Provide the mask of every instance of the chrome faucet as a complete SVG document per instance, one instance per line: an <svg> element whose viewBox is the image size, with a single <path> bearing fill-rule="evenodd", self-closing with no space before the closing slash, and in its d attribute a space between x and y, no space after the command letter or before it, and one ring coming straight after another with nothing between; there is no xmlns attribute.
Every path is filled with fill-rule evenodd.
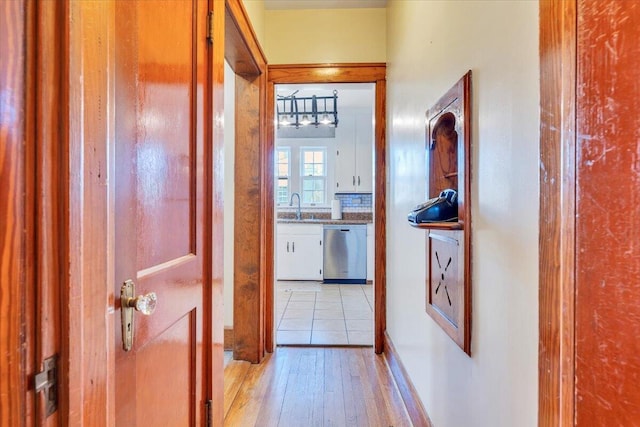
<svg viewBox="0 0 640 427"><path fill-rule="evenodd" d="M293 200L294 196L297 196L298 202L297 207L296 218L297 220L301 220L301 206L300 197L299 193L295 192L291 194L291 196L289 206L293 206Z"/></svg>

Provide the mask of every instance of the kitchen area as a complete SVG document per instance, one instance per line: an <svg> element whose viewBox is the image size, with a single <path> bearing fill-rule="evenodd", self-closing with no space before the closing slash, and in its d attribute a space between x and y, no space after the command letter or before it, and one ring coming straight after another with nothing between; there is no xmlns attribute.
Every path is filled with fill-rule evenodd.
<svg viewBox="0 0 640 427"><path fill-rule="evenodd" d="M275 177L276 240L275 246L276 340L278 345L346 345L369 346L373 344L373 263L374 255L373 214L374 177L373 164L375 87L371 84L317 84L312 86L298 85L276 85L277 122L276 131Z"/></svg>

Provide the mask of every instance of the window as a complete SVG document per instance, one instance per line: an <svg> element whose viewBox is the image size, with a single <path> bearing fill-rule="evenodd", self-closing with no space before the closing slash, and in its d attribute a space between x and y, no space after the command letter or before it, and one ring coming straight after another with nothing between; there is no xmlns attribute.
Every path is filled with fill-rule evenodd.
<svg viewBox="0 0 640 427"><path fill-rule="evenodd" d="M302 203L307 204L324 204L326 199L326 148L301 148L301 170L302 192Z"/></svg>
<svg viewBox="0 0 640 427"><path fill-rule="evenodd" d="M276 204L288 203L289 199L290 183L290 147L278 147L276 151L275 168L274 167L275 175L275 179L276 187L275 191L276 197Z"/></svg>

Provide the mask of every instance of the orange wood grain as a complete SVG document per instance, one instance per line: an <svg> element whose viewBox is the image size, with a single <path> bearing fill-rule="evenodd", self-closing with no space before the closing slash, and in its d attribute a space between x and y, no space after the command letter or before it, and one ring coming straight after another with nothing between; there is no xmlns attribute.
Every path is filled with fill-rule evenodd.
<svg viewBox="0 0 640 427"><path fill-rule="evenodd" d="M436 222L434 223L422 223L418 224L410 223L411 226L415 228L427 230L461 230L465 227L462 223L452 222Z"/></svg>
<svg viewBox="0 0 640 427"><path fill-rule="evenodd" d="M259 88L258 79L249 80L239 77L236 80L236 89L235 100L243 100L236 103L235 179L234 238L235 253L234 258L234 359L257 363L264 357L260 350L264 337L261 325L263 312L263 305L261 283L261 219L261 186L260 123L256 119L260 116L259 101Z"/></svg>
<svg viewBox="0 0 640 427"><path fill-rule="evenodd" d="M273 120L268 120L269 117L273 117L274 111L272 106L275 104L275 85L269 78L269 66L267 69L267 81L265 87L265 133L264 138L265 142L265 146L269 151L271 158L275 158L274 148L275 146L275 126ZM276 327L274 323L275 309L275 293L274 284L272 280L271 284L266 284L265 295L265 309L266 351L273 352L276 344L274 336ZM272 225L270 240L271 244L267 246L265 241L265 247L263 247L267 263L271 266L271 278L275 279L274 265L275 263L275 253L273 231ZM271 193L271 200L263 203L265 210L268 206L271 211L271 219L273 222L274 209L273 193ZM273 174L266 178L266 184L274 188ZM272 172L273 168L273 161L271 161L269 167ZM269 160L265 160L265 166L267 161Z"/></svg>
<svg viewBox="0 0 640 427"><path fill-rule="evenodd" d="M68 102L61 104L62 127L68 123L68 133L62 137L64 154L61 164L61 198L64 205L64 218L59 225L63 243L59 261L64 267L62 290L62 367L68 377L68 407L62 412L64 425L101 425L109 420L109 386L114 370L111 354L113 347L113 318L107 314L107 308L114 299L107 255L111 242L108 236L108 189L107 184L108 172L107 149L110 139L110 120L108 104L109 84L109 72L110 20L113 16L113 4L109 2L67 2L61 13L59 30L69 38L64 41L66 62L62 66L62 99Z"/></svg>
<svg viewBox="0 0 640 427"><path fill-rule="evenodd" d="M235 72L240 75L251 76L256 76L264 72L267 60L260 46L242 1L236 0L226 0L225 33L225 56L227 61Z"/></svg>
<svg viewBox="0 0 640 427"><path fill-rule="evenodd" d="M26 309L34 309L24 304L27 293L28 277L34 277L29 272L29 248L28 235L33 232L28 222L30 205L24 193L29 190L29 198L33 197L33 189L27 186L34 181L26 176L33 171L33 165L28 163L28 145L23 144L27 140L33 147L33 140L28 140L29 106L26 72L29 66L25 41L29 32L27 20L27 1L2 2L0 6L0 49L4 56L0 64L0 83L4 96L0 111L0 180L0 220L2 224L0 231L0 353L0 425L24 425L27 413L27 372L30 367L23 347L26 331Z"/></svg>
<svg viewBox="0 0 640 427"><path fill-rule="evenodd" d="M40 370L45 359L56 354L63 354L61 316L63 275L64 271L65 237L61 232L65 223L63 212L65 193L61 184L65 164L64 151L67 134L66 122L59 119L66 110L64 86L61 82L64 68L60 65L60 58L64 57L63 43L64 34L57 19L62 9L61 3L47 2L37 5L36 25L38 30L36 68L34 75L37 89L35 114L36 160L36 231L33 239L38 257L36 276L37 298L35 327L38 332L35 342L36 349L35 362L36 369ZM66 389L66 375L61 375L60 393L57 412L52 416L45 418L43 395L37 396L36 415L37 422L47 425L59 425L67 412L68 404ZM65 370L61 367L61 374Z"/></svg>
<svg viewBox="0 0 640 427"><path fill-rule="evenodd" d="M204 260L211 259L210 265L205 261L205 275L211 278L211 290L209 295L205 295L205 307L209 303L210 309L205 308L205 314L209 319L205 321L205 342L211 338L211 351L207 352L209 360L204 364L206 397L211 399L211 414L213 425L221 425L224 418L224 357L223 350L225 341L224 318L224 168L220 167L224 158L224 121L214 119L212 125L208 127L210 134L205 138L212 143L205 145L205 150L211 150L207 154L210 164L205 181L212 184L206 186L208 193L204 199L212 202L205 204L205 212L210 205L210 213L205 213L205 217L211 217L210 230L205 233L205 241L211 242L210 253L204 256ZM208 9L213 11L213 41L208 48L208 66L211 76L211 95L205 116L216 118L224 117L224 79L225 7L223 1L209 2ZM202 28L206 28L208 18L202 14Z"/></svg>
<svg viewBox="0 0 640 427"><path fill-rule="evenodd" d="M468 331L465 323L469 320L465 317L466 299L463 255L464 245L460 243L464 236L463 231L445 231L433 230L427 233L427 267L426 290L426 311L447 334L463 349L468 352L465 341Z"/></svg>
<svg viewBox="0 0 640 427"><path fill-rule="evenodd" d="M374 219L374 302L375 306L374 319L374 349L377 354L382 353L384 348L384 335L386 331L386 208L386 175L387 171L386 162L387 155L386 134L386 82L385 78L386 68L381 71L377 65L373 71L377 74L376 87L374 163L375 170Z"/></svg>
<svg viewBox="0 0 640 427"><path fill-rule="evenodd" d="M268 354L261 364L249 366L247 371L243 366L231 366L239 362L231 362L225 372L225 380L229 386L228 398L231 403L225 419L225 426L256 425L309 425L408 426L412 425L402 401L400 393L393 380L383 356L376 355L369 348L330 348L278 347L273 354ZM417 426L430 425L413 423Z"/></svg>
<svg viewBox="0 0 640 427"><path fill-rule="evenodd" d="M386 64L382 63L338 63L336 64L283 64L269 65L269 71L268 75L269 81L276 83L344 83L373 82L384 81L386 78Z"/></svg>
<svg viewBox="0 0 640 427"><path fill-rule="evenodd" d="M427 180L428 192L426 198L437 196L441 191L454 184L458 194L458 223L421 224L417 227L430 230L426 235L427 259L428 268L426 281L427 297L426 311L469 356L471 351L471 232L471 156L471 71L469 71L432 106L426 111L427 125L425 148L429 154L430 165ZM434 247L444 250L445 246L433 239L439 236L446 236L457 241L457 251L449 250L445 252L454 257L456 284L449 283L456 297L451 300L443 301L431 287L439 281L431 276L436 270L440 275L445 273L433 265L438 260L434 255ZM436 128L447 121L447 116L454 121L454 133L447 138L441 137L442 130ZM446 179L442 173L456 172L455 180ZM433 307L440 302L440 309ZM449 146L455 142L455 149ZM445 161L444 157L449 157L449 161ZM452 280L450 275L446 281Z"/></svg>
<svg viewBox="0 0 640 427"><path fill-rule="evenodd" d="M635 2L612 3L604 0L577 0L576 100L575 236L575 424L628 426L640 424L640 341L637 336L640 329L640 226L640 205L637 200L640 190L638 155L640 148L640 70L637 63L640 56L640 5Z"/></svg>
<svg viewBox="0 0 640 427"><path fill-rule="evenodd" d="M427 114L428 123L427 128L426 142L429 161L429 181L428 185L429 193L427 199L436 197L443 191L447 189L453 189L458 191L458 146L457 135L455 132L456 125L455 120L455 114L448 110L445 105L445 110L441 109L435 113L431 108Z"/></svg>
<svg viewBox="0 0 640 427"><path fill-rule="evenodd" d="M390 371L396 383L403 401L405 405L410 418L414 426L432 427L432 424L412 383L408 374L405 369L389 335L385 333L384 352L384 356Z"/></svg>
<svg viewBox="0 0 640 427"><path fill-rule="evenodd" d="M273 381L277 373L277 365L273 363L273 354L267 354L260 364L251 365L247 373L241 373L244 377L241 386L236 388L236 395L229 394L225 397L231 404L225 414L224 425L228 427L246 425L256 425L258 420L266 420L261 415L263 404L263 399L271 395L271 393L266 391L272 389ZM234 370L228 371L229 375L225 369L225 383L232 383L238 381L230 376L234 374ZM233 361L229 364L239 363L239 361Z"/></svg>
<svg viewBox="0 0 640 427"><path fill-rule="evenodd" d="M272 150L264 137L266 124L264 116L266 60L254 33L243 5L239 0L227 0L225 16L225 57L236 74L235 98L236 102L235 163L235 202L234 215L235 229L234 244L236 248L234 258L234 358L258 363L264 356L265 349L271 348L266 326L272 320L265 306L266 295L273 286L273 218L272 159Z"/></svg>
<svg viewBox="0 0 640 427"><path fill-rule="evenodd" d="M223 399L224 403L224 415L226 416L238 392L246 378L246 377L251 365L249 362L245 361L231 360L224 369L224 395Z"/></svg>
<svg viewBox="0 0 640 427"><path fill-rule="evenodd" d="M544 0L540 3L540 60L541 85L540 94L541 111L540 126L540 210L539 265L539 375L538 422L540 426L574 425L574 367L575 231L575 175L576 143L575 139L576 67L576 1Z"/></svg>
<svg viewBox="0 0 640 427"><path fill-rule="evenodd" d="M210 176L211 150L205 150L210 134L209 96L206 31L207 2L174 0L151 2L115 2L115 70L115 121L114 196L116 209L114 250L115 280L111 283L117 296L124 280L135 279L137 295L152 291L158 295L158 306L150 317L135 313L135 336L130 352L123 351L121 328L116 327L113 335L115 364L115 423L121 425L159 424L164 419L167 424L202 425L205 398L209 395L210 380L204 378L205 365L211 362L211 339L204 336L207 318L205 299L210 299L210 222L213 216L204 214L211 204ZM170 34L164 38L156 38L148 28L173 19L173 23L163 29ZM116 297L114 306L118 317L122 310ZM160 51L165 51L163 62L154 60ZM166 81L157 78L166 74ZM150 78L149 69L155 69ZM120 325L119 317L113 323Z"/></svg>
<svg viewBox="0 0 640 427"><path fill-rule="evenodd" d="M273 141L266 137L269 127L273 125L273 121L267 119L265 112L268 101L267 90L267 74L266 69L260 76L260 130L262 175L261 180L261 215L262 219L260 232L261 236L261 294L263 309L261 320L264 337L261 341L261 351L273 352L275 328L274 321L274 305L267 302L274 300L275 260L275 206L275 188L273 184L275 151Z"/></svg>

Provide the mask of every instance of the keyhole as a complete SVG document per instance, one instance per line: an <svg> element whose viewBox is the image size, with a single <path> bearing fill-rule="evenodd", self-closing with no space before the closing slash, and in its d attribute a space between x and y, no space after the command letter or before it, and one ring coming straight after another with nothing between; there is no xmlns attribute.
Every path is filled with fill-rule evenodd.
<svg viewBox="0 0 640 427"><path fill-rule="evenodd" d="M127 331L130 332L131 332L131 323L127 323Z"/></svg>

